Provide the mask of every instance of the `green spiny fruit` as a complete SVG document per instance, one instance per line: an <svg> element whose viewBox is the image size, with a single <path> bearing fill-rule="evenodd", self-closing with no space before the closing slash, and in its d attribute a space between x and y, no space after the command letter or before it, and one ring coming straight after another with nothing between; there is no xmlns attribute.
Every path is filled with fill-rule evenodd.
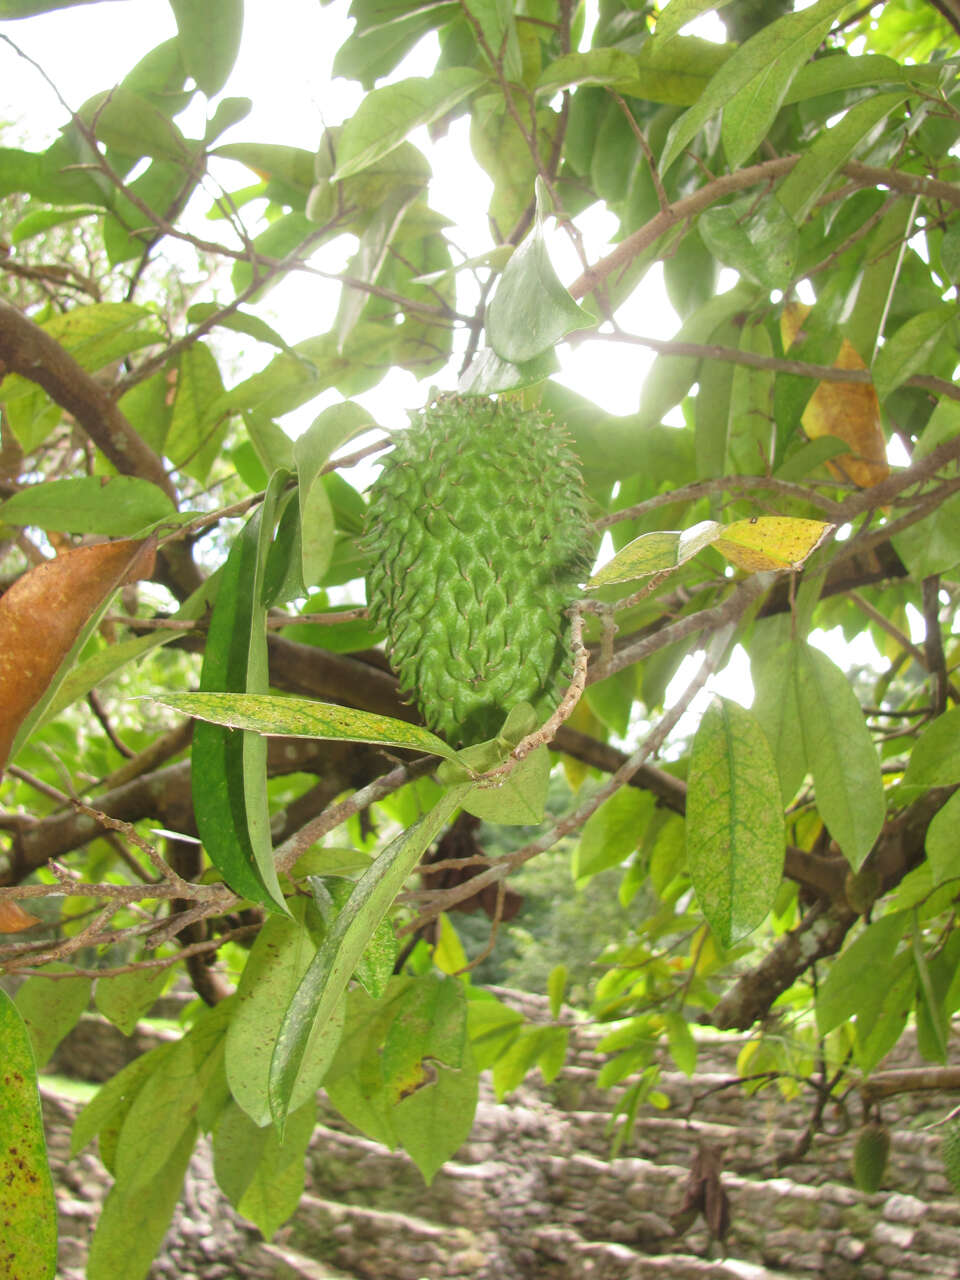
<svg viewBox="0 0 960 1280"><path fill-rule="evenodd" d="M371 618L387 631L389 656L405 690L413 694L429 726L458 746L496 736L511 705L525 700L545 719L555 708L572 674L567 611L589 569L591 553L580 467L564 431L545 415L526 410L514 401L448 398L433 404L398 440L372 490L366 542L375 559L366 581Z"/></svg>
<svg viewBox="0 0 960 1280"><path fill-rule="evenodd" d="M873 1193L879 1190L886 1169L890 1147L890 1133L884 1125L875 1122L863 1126L859 1131L853 1152L852 1169L854 1184L860 1191Z"/></svg>
<svg viewBox="0 0 960 1280"><path fill-rule="evenodd" d="M947 1177L955 1193L960 1197L960 1116L955 1116L945 1127L941 1143L941 1156Z"/></svg>

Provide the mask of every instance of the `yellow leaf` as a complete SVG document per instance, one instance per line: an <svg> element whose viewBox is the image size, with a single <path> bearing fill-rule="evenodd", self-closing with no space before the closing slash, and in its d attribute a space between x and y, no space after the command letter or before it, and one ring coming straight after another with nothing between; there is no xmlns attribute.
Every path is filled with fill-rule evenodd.
<svg viewBox="0 0 960 1280"><path fill-rule="evenodd" d="M830 524L809 519L786 517L756 517L750 520L738 521L727 526L712 545L739 568L753 573L768 570L800 569L807 558L834 526Z"/></svg>
<svg viewBox="0 0 960 1280"><path fill-rule="evenodd" d="M890 473L886 458L886 441L882 429L878 397L873 384L868 382L820 382L802 413L801 423L808 438L815 439L824 436L835 436L849 445L850 451L827 461L827 466L837 478L849 481L861 487L870 487L881 482ZM798 303L786 305L781 316L781 334L785 352L795 340L811 307ZM857 350L844 338L833 368L844 370L864 370L866 366Z"/></svg>

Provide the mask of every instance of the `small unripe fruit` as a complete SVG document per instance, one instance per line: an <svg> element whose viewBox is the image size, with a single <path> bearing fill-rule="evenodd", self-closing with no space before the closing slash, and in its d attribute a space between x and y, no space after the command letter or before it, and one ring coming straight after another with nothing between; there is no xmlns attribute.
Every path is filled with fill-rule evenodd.
<svg viewBox="0 0 960 1280"><path fill-rule="evenodd" d="M857 1137L853 1153L852 1168L854 1184L860 1191L871 1193L878 1191L881 1185L888 1161L890 1146L890 1135L885 1125L873 1122L862 1127Z"/></svg>
<svg viewBox="0 0 960 1280"><path fill-rule="evenodd" d="M552 714L572 675L569 608L590 568L590 540L580 469L564 431L549 418L508 399L449 398L432 405L398 440L371 492L365 544L375 557L366 581L370 617L387 631L387 652L405 690L414 696L429 726L457 746L495 737L509 709L518 702L530 702L540 720Z"/></svg>

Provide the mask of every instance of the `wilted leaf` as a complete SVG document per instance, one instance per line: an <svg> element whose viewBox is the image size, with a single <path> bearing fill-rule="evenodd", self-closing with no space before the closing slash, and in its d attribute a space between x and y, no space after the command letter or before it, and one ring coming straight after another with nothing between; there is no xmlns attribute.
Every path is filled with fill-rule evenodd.
<svg viewBox="0 0 960 1280"><path fill-rule="evenodd" d="M32 916L15 902L8 899L0 900L0 933L13 933L25 930L38 922L38 917Z"/></svg>
<svg viewBox="0 0 960 1280"><path fill-rule="evenodd" d="M39 703L90 618L121 584L149 576L153 569L154 542L122 540L72 549L24 573L0 598L0 767L5 763L17 733L30 712Z"/></svg>
<svg viewBox="0 0 960 1280"><path fill-rule="evenodd" d="M863 487L875 486L889 475L886 457L886 441L882 428L877 390L870 382L820 382L802 413L801 423L807 436L812 440L825 436L838 437L850 446L850 452L827 460L826 465L835 476ZM784 309L781 319L781 333L785 351L792 345L810 308L804 304L790 303ZM837 369L864 370L867 366L851 343L845 339L833 364Z"/></svg>
<svg viewBox="0 0 960 1280"><path fill-rule="evenodd" d="M767 570L800 569L807 558L833 528L832 524L803 518L781 517L758 517L727 525L713 543L716 549L736 566L749 572L759 572Z"/></svg>

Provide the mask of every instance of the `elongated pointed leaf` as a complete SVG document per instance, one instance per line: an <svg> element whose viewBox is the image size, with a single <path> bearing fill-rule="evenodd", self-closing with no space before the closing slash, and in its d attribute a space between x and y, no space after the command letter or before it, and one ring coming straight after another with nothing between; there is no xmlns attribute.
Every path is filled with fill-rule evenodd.
<svg viewBox="0 0 960 1280"><path fill-rule="evenodd" d="M909 921L909 911L899 911L885 916L869 925L833 962L816 995L816 1019L820 1034L825 1035L843 1023L857 1016L859 1029L866 1033L868 1027L859 1028L860 1019L875 1017L889 987L886 977L894 962L894 955Z"/></svg>
<svg viewBox="0 0 960 1280"><path fill-rule="evenodd" d="M686 834L688 868L702 912L724 947L744 937L759 925L770 910L781 880L785 853L785 833L778 773L765 737L753 714L732 701L716 698L704 716L694 741L687 783Z"/></svg>
<svg viewBox="0 0 960 1280"><path fill-rule="evenodd" d="M342 996L370 938L386 914L413 868L471 789L472 783L449 788L432 810L393 841L360 880L310 966L287 1009L272 1058L270 1076L270 1102L273 1119L281 1130L289 1109L292 1090L311 1036L326 1024L340 1005Z"/></svg>
<svg viewBox="0 0 960 1280"><path fill-rule="evenodd" d="M271 736L310 737L381 744L421 751L459 762L459 755L438 737L421 726L359 710L302 698L268 694L193 693L154 700L202 720Z"/></svg>
<svg viewBox="0 0 960 1280"><path fill-rule="evenodd" d="M549 257L543 228L545 189L539 177L537 183L537 215L534 227L506 265L494 298L487 312L486 331L490 345L498 357L513 364L522 365L541 356L571 331L591 326L596 318L575 302L557 276Z"/></svg>
<svg viewBox="0 0 960 1280"><path fill-rule="evenodd" d="M3 1066L0 1094L0 1271L5 1280L53 1280L57 1261L57 1206L47 1159L37 1083L37 1070L27 1030L10 997L0 988L0 1042Z"/></svg>
<svg viewBox="0 0 960 1280"><path fill-rule="evenodd" d="M898 329L879 351L873 363L873 376L878 397L882 401L911 375L924 368L937 344L955 320L956 312L952 305L942 305L912 316Z"/></svg>
<svg viewBox="0 0 960 1280"><path fill-rule="evenodd" d="M271 1121L268 1090L271 1058L285 1011L316 954L317 943L306 922L310 908L305 898L293 900L290 918L276 916L267 921L254 943L238 988L236 1010L227 1033L225 1063L227 1079L234 1098L256 1126L263 1126ZM343 1019L341 1009L310 1039L291 1091L290 1109L296 1110L315 1093L337 1048Z"/></svg>
<svg viewBox="0 0 960 1280"><path fill-rule="evenodd" d="M196 726L192 746L192 787L198 832L212 861L235 891L273 909L285 909L273 865L268 820L256 822L251 833L247 805L247 776L261 795L260 801L265 808L265 766L260 779L253 780L254 763L248 751L245 758L243 736L231 733L219 725L203 723ZM258 511L236 539L225 564L211 621L200 682L202 690L244 690L248 687L251 638L255 628L264 628L266 609L257 601L259 534L262 513Z"/></svg>
<svg viewBox="0 0 960 1280"><path fill-rule="evenodd" d="M108 537L128 537L140 533L156 522L176 514L173 504L163 491L148 481L131 476L97 477L90 476L55 480L25 488L0 505L0 520L13 524L66 532L104 535Z"/></svg>
<svg viewBox="0 0 960 1280"><path fill-rule="evenodd" d="M712 78L700 98L671 128L660 163L661 172L665 173L683 150L717 112L724 108L724 144L731 167L737 167L748 157L764 136L783 102L794 76L818 46L845 0L820 0L801 12L789 14L766 26L737 50Z"/></svg>
<svg viewBox="0 0 960 1280"><path fill-rule="evenodd" d="M798 649L795 670L797 700L801 721L806 759L813 776L817 807L828 829L854 870L860 867L881 830L885 815L885 800L878 754L864 722L862 711L847 677L823 652L804 643Z"/></svg>

